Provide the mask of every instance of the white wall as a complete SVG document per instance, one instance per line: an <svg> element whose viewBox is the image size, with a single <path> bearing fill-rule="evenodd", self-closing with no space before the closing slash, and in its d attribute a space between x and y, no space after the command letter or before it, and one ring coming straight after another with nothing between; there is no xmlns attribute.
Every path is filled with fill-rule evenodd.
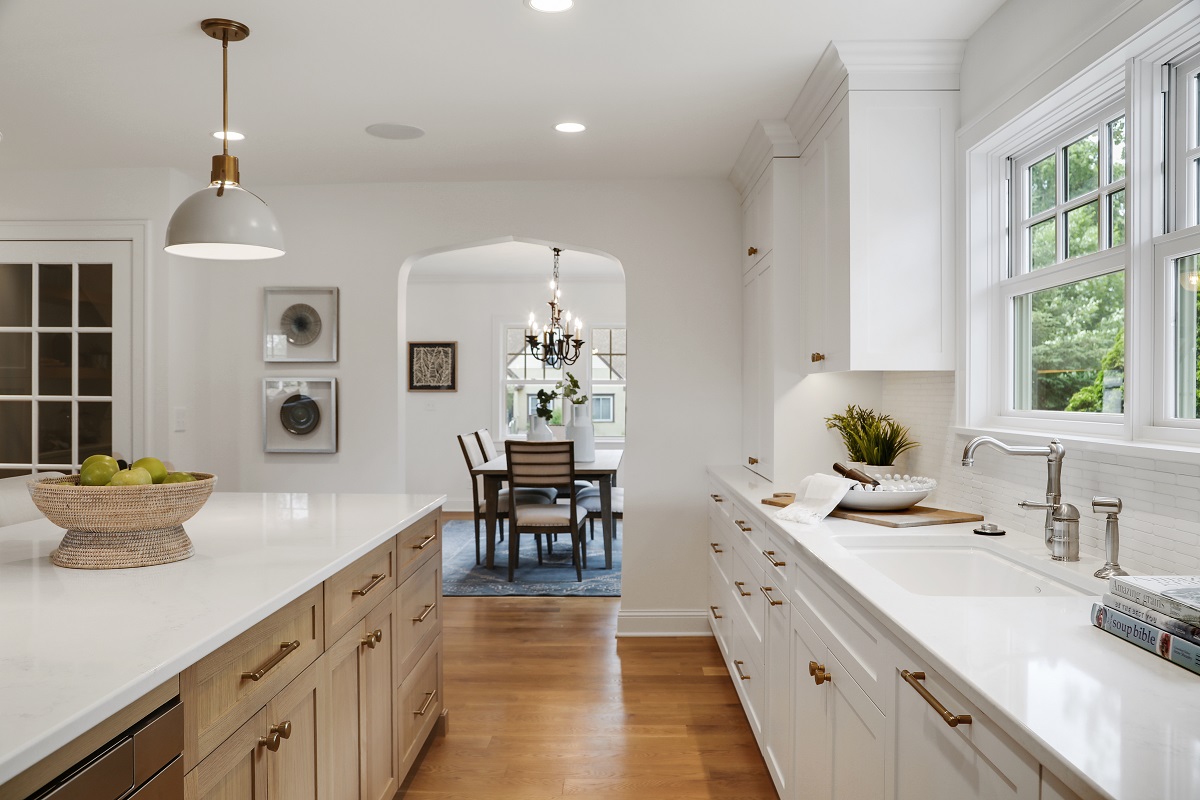
<svg viewBox="0 0 1200 800"><path fill-rule="evenodd" d="M448 510L470 510L472 495L470 481L455 435L487 427L498 441L500 437L498 396L501 342L498 331L502 324L523 325L530 310L542 315L548 295L547 281L505 282L431 282L410 280L406 291L407 339L415 341L458 341L458 392L409 393L405 421L407 436L405 451L408 492L449 494ZM572 283L565 267L561 282L566 305L588 325L625 324L625 283ZM582 360L568 370L582 379Z"/></svg>

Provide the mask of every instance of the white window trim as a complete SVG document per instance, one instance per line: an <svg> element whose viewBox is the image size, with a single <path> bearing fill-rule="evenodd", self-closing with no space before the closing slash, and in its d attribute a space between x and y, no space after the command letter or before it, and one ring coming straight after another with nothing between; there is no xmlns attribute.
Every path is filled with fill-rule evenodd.
<svg viewBox="0 0 1200 800"><path fill-rule="evenodd" d="M1200 36L1200 8L1188 3L1165 15L1149 28L974 145L959 147L963 173L962 257L967 269L960 295L960 334L964 345L959 361L956 434L1000 433L1019 439L1044 439L1048 433L1090 449L1152 457L1168 461L1193 461L1200 450L1200 428L1185 420L1163 425L1168 351L1164 346L1168 325L1142 328L1141 320L1156 318L1165 297L1161 284L1161 261L1155 261L1155 250L1176 241L1171 234L1157 236L1167 215L1161 169L1144 169L1146 164L1161 166L1165 155L1161 113L1163 63L1181 58ZM1024 151L1057 132L1066 130L1086 113L1116 100L1123 92L1126 106L1126 410L1120 422L1093 419L1104 415L1024 412L1021 416L1004 413L1004 405L1011 405L1011 358L996 358L1009 333L1011 306L998 284L1008 268L1007 236L996 236L1008 223L1009 198L1003 190L1010 155ZM1094 255L1097 270L1109 252Z"/></svg>
<svg viewBox="0 0 1200 800"><path fill-rule="evenodd" d="M628 374L623 381L594 381L591 372L591 348L587 346L588 354L587 379L588 393L596 394L597 387L614 386L623 386L628 399ZM625 330L627 339L626 350L628 350L628 329L625 322L608 322L588 323L588 332L589 342L594 340L594 329L609 329L620 328ZM606 436L597 438L597 442L624 443L627 437L623 436L616 437ZM615 398L614 400L614 418L615 416Z"/></svg>

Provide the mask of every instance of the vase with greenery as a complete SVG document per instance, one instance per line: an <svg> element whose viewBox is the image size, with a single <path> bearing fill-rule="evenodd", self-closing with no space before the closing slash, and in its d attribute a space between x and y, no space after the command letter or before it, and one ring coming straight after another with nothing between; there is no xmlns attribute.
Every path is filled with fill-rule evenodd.
<svg viewBox="0 0 1200 800"><path fill-rule="evenodd" d="M894 465L897 457L920 444L910 438L908 428L899 424L890 416L851 404L843 414L834 414L825 418L826 428L838 430L850 460L870 466L888 467Z"/></svg>
<svg viewBox="0 0 1200 800"><path fill-rule="evenodd" d="M595 444L594 429L591 417L591 407L588 401L588 396L582 392L582 388L577 378L572 373L566 372L566 380L556 383L556 389L561 389L563 398L570 401L571 413L567 421L566 434L567 438L575 442L574 455L576 461L589 462L595 460Z"/></svg>
<svg viewBox="0 0 1200 800"><path fill-rule="evenodd" d="M537 406L536 413L530 416L529 431L526 438L530 441L548 441L553 439L553 434L548 425L552 420L554 413L553 404L558 395L557 391L547 391L540 388L537 393Z"/></svg>

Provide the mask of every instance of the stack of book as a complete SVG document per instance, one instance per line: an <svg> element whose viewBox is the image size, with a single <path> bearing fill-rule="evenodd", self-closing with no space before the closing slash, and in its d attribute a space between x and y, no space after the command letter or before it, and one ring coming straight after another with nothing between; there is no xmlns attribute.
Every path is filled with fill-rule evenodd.
<svg viewBox="0 0 1200 800"><path fill-rule="evenodd" d="M1109 592L1103 596L1103 604L1092 605L1092 624L1200 675L1200 576L1116 576L1109 579Z"/></svg>

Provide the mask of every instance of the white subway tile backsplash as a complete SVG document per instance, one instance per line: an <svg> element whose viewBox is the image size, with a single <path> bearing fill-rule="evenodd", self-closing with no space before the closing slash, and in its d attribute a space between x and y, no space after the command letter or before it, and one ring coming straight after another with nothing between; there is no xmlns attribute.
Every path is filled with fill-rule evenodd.
<svg viewBox="0 0 1200 800"><path fill-rule="evenodd" d="M1105 516L1091 512L1091 497L1110 494L1122 498L1120 563L1135 573L1200 574L1200 464L1069 449L1063 468L1064 500L1079 507L1081 514L1080 535L1081 551L1103 559ZM1040 531L1045 517L1039 512L1026 512L1016 506L1021 499L1043 500L1045 483L1045 461L1007 457L992 450L980 450L972 468L961 467L961 455L965 440L953 435L955 378L952 372L886 373L883 380L883 410L897 419L922 446L909 452L898 465L904 472L937 478L939 486L926 502L935 506L978 512L1009 530Z"/></svg>

